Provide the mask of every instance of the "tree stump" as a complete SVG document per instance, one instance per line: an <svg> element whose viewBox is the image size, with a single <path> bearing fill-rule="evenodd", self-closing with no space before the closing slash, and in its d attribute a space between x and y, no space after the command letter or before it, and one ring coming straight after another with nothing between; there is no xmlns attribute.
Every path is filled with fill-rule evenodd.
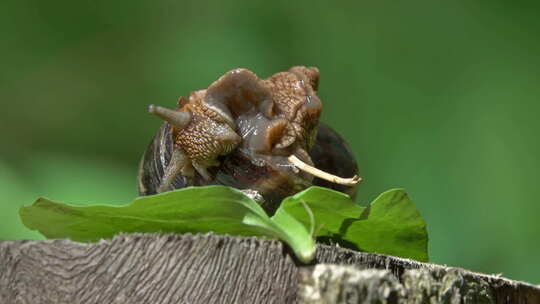
<svg viewBox="0 0 540 304"><path fill-rule="evenodd" d="M36 241L0 241L0 303L268 303L540 303L540 287L529 284L463 270L383 255L357 252L333 246L319 245L313 265L304 265L295 260L288 248L279 241L214 235L122 234L111 240L103 240L97 243L79 243L66 240Z"/></svg>

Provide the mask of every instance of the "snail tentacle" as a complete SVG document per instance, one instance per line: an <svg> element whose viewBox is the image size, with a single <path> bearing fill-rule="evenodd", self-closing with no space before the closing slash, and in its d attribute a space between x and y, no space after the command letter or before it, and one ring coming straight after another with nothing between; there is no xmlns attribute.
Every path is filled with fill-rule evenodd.
<svg viewBox="0 0 540 304"><path fill-rule="evenodd" d="M184 152L178 149L174 149L171 158L167 167L166 168L160 184L157 190L158 194L164 192L168 190L174 179L180 172L186 171L184 167L189 166L189 160L184 153Z"/></svg>
<svg viewBox="0 0 540 304"><path fill-rule="evenodd" d="M207 169L207 166L205 166L195 161L193 161L192 164L195 170L202 176L204 180L209 181L212 179ZM212 165L218 165L220 164L216 161L215 163L211 164Z"/></svg>
<svg viewBox="0 0 540 304"><path fill-rule="evenodd" d="M147 108L150 113L155 115L166 121L176 128L181 129L188 125L191 120L191 114L188 112L183 112L175 111L159 106L151 105Z"/></svg>

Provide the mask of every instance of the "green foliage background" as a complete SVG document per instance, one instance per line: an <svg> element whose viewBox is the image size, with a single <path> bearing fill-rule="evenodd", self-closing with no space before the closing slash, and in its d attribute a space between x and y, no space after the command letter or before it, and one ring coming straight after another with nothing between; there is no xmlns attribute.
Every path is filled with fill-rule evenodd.
<svg viewBox="0 0 540 304"><path fill-rule="evenodd" d="M38 234L25 230L17 217L17 208L41 195L60 201L107 203L131 201L136 194L135 176L138 159L160 122L146 113L146 105L154 103L172 107L178 97L194 89L204 88L228 69L244 66L265 77L294 65L315 65L321 70L320 96L325 104L323 119L337 129L349 142L356 154L365 182L360 186L359 201L366 204L387 188L405 187L429 224L431 261L540 283L540 239L538 169L540 165L539 119L540 69L539 11L536 5L497 0L459 1L225 1L31 1L6 0L0 3L1 46L0 99L0 239L41 238Z"/></svg>

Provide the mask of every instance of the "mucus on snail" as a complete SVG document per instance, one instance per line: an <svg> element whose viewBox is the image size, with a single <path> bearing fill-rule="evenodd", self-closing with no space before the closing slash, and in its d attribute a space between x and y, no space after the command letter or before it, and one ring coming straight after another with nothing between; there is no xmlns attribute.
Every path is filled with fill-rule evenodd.
<svg viewBox="0 0 540 304"><path fill-rule="evenodd" d="M217 184L229 186L244 190L254 190L264 198L263 208L272 213L284 197L291 195L313 185L328 187L355 196L358 183L361 179L357 176L358 168L353 154L343 139L327 125L318 122L323 106L316 93L319 80L319 70L313 67L295 66L288 71L277 73L266 79L260 79L252 72L246 69L235 69L226 73L206 89L192 92L187 98L180 97L176 111L151 104L149 112L165 120L151 142L141 160L138 179L139 193L143 196L185 187ZM352 176L352 178L341 178L337 176Z"/></svg>

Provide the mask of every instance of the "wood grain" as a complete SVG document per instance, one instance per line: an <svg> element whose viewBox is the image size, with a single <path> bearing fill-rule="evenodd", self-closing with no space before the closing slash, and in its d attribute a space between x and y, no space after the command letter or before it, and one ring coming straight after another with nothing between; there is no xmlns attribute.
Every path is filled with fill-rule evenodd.
<svg viewBox="0 0 540 304"><path fill-rule="evenodd" d="M422 268L432 272L448 272L449 268L381 255L355 252L345 249L323 245L318 246L316 262L311 265L300 265L290 254L288 248L278 241L213 235L122 234L113 239L87 244L63 240L39 241L0 241L0 303L234 303L293 303L297 301L299 280L312 273L314 264L327 263L354 265L362 269L367 268L386 269L398 279L402 279L405 270ZM540 303L540 289L532 285L491 276L453 269L474 280L485 279L494 298L499 303Z"/></svg>

